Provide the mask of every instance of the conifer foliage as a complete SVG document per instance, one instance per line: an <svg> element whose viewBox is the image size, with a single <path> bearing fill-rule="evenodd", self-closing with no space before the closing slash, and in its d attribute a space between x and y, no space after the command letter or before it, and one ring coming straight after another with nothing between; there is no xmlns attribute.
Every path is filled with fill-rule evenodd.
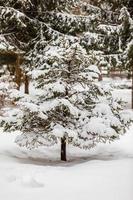
<svg viewBox="0 0 133 200"><path fill-rule="evenodd" d="M125 133L125 129L129 126L132 120L131 113L123 110L123 102L112 97L111 90L97 81L100 74L99 68L104 62L104 65L120 64L122 55L128 56L126 49L130 49L127 42L132 41L132 34L127 35L126 28L131 30L132 19L130 18L126 9L121 10L121 14L122 24L114 25L106 24L110 21L112 23L111 18L105 19L102 13L102 8L97 5L92 5L87 2L82 1L62 0L40 1L24 1L20 0L16 1L11 0L1 3L0 9L2 13L0 16L0 25L2 33L11 31L11 22L14 33L9 36L3 36L5 41L7 41L20 50L25 51L25 61L22 67L26 74L30 78L33 90L28 94L23 94L20 92L12 93L12 98L15 99L17 108L20 112L13 112L13 117L9 119L2 116L0 122L5 130L19 130L23 133L15 139L20 146L25 146L30 149L45 145L49 146L60 143L61 147L61 160L67 161L66 150L66 145L70 144L77 147L87 149L94 147L97 143L101 142L112 141L116 139L121 135ZM112 41L116 41L116 46L112 45ZM127 20L131 22L127 25ZM17 24L16 28L13 23ZM78 10L79 14L75 14ZM11 6L12 8L6 7Z"/></svg>

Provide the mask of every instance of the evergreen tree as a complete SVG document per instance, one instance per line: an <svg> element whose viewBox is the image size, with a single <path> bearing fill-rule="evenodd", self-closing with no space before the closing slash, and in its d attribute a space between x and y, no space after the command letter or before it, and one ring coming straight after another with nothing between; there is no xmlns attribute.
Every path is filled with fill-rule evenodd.
<svg viewBox="0 0 133 200"><path fill-rule="evenodd" d="M34 94L21 94L20 92L12 93L12 97L16 103L19 112L13 111L13 118L3 117L0 118L1 125L7 130L21 130L23 134L15 140L21 146L25 146L29 148L35 148L41 145L52 145L60 141L61 147L61 159L66 161L66 145L68 143L81 148L89 148L93 147L99 142L112 141L124 133L132 120L131 113L122 109L122 102L115 99L111 96L111 91L96 81L101 71L97 69L103 65L113 66L121 66L123 54L125 55L128 63L130 55L131 49L132 33L127 35L127 28L131 30L128 22L131 21L126 9L121 10L121 22L119 22L119 13L115 15L119 8L112 7L108 1L104 2L101 7L97 2L92 6L92 2L84 4L84 1L62 0L41 1L37 0L25 1L20 0L2 1L0 8L0 26L4 39L19 50L24 50L26 55L24 63L22 67L28 77L30 75L34 89ZM103 8L107 9L103 12Z"/></svg>
<svg viewBox="0 0 133 200"><path fill-rule="evenodd" d="M125 7L121 9L121 13L120 18L121 22L120 29L121 42L122 46L121 44L124 54L128 55L127 56L127 57L125 60L127 61L131 59L130 55L129 54L130 54L129 51L131 50L129 50L133 41L133 21L129 13L126 8L127 7ZM128 69L129 69L132 67L131 64L130 67L127 68L127 65L124 66ZM129 58L128 56L129 55Z"/></svg>
<svg viewBox="0 0 133 200"><path fill-rule="evenodd" d="M95 65L91 65L91 61L87 54L85 49L84 49L77 43L70 46L65 43L61 48L53 43L48 43L42 52L38 54L37 46L34 50L37 57L37 66L30 71L30 74L34 80L34 85L36 89L34 93L34 98L32 95L27 98L27 96L21 98L19 102L22 112L17 115L15 122L10 120L10 123L3 118L1 119L1 123L4 124L6 131L7 129L22 130L22 135L16 138L16 142L21 146L25 146L31 149L43 145L52 145L61 141L61 160L66 160L66 144L68 143L85 149L94 147L99 142L113 141L115 139L125 132L125 128L131 123L131 117L129 114L122 110L121 103L115 99L112 98L110 91L96 83L94 80L98 78L99 70ZM40 46L39 42L38 46Z"/></svg>

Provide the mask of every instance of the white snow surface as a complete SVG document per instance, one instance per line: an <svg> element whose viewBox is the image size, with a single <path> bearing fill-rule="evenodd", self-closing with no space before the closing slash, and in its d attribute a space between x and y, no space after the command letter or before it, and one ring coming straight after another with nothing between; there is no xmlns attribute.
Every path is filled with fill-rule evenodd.
<svg viewBox="0 0 133 200"><path fill-rule="evenodd" d="M59 153L59 147L57 146L50 148L42 148L30 151L19 147L13 142L17 134L0 134L0 199L3 200L44 200L51 200L55 199L62 200L89 200L87 199L96 200L132 200L133 196L133 144L133 136L132 131L133 127L132 126L129 132L118 141L112 144L100 145L90 151L80 150L76 148L68 147L67 152L69 158L68 162L60 162Z"/></svg>

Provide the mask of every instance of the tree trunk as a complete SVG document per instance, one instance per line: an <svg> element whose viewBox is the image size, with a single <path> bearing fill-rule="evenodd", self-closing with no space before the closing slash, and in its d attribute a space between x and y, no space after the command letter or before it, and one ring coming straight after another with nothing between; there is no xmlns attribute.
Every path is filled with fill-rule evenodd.
<svg viewBox="0 0 133 200"><path fill-rule="evenodd" d="M25 73L25 94L29 94L29 80L27 75Z"/></svg>
<svg viewBox="0 0 133 200"><path fill-rule="evenodd" d="M19 90L20 89L21 81L21 74L22 76L21 72L20 63L20 59L18 55L16 62L15 69L15 81L17 84L17 89Z"/></svg>
<svg viewBox="0 0 133 200"><path fill-rule="evenodd" d="M21 81L21 69L17 66L16 65L15 77L15 81L17 84L17 89L19 90L20 89Z"/></svg>
<svg viewBox="0 0 133 200"><path fill-rule="evenodd" d="M100 67L99 68L100 73L99 76L98 81L102 81L103 79L102 71Z"/></svg>
<svg viewBox="0 0 133 200"><path fill-rule="evenodd" d="M133 108L133 65L132 68L132 75L131 73L132 79L132 110Z"/></svg>
<svg viewBox="0 0 133 200"><path fill-rule="evenodd" d="M102 81L103 80L103 76L104 75L100 74L98 80L98 81Z"/></svg>
<svg viewBox="0 0 133 200"><path fill-rule="evenodd" d="M67 160L66 157L66 137L62 137L64 138L61 138L61 159L62 161L66 161Z"/></svg>

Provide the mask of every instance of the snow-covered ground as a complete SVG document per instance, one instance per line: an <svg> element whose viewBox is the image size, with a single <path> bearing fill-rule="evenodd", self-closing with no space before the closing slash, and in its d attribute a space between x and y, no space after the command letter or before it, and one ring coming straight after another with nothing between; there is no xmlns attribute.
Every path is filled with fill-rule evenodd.
<svg viewBox="0 0 133 200"><path fill-rule="evenodd" d="M133 127L131 127L130 131L118 141L112 144L100 145L94 149L89 151L83 151L69 147L68 152L69 161L65 163L59 161L59 149L55 147L48 150L46 148L31 151L17 147L14 142L15 135L5 134L0 134L0 200L7 200L51 200L55 199L60 200L110 200L133 200L133 135L132 131Z"/></svg>
<svg viewBox="0 0 133 200"><path fill-rule="evenodd" d="M117 141L111 144L100 144L94 149L86 151L80 150L69 146L67 150L68 162L60 162L60 150L58 146L50 148L41 148L31 151L17 146L14 141L17 134L2 133L0 129L0 200L132 200L133 198L133 125L124 136L123 136ZM114 90L113 95L120 97L128 101L127 107L130 108L130 99L131 90L118 90Z"/></svg>

